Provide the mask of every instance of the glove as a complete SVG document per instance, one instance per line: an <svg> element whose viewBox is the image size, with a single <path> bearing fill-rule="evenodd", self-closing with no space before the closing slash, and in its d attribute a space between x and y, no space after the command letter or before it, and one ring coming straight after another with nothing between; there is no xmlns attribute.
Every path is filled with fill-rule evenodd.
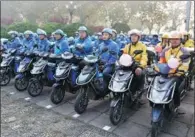
<svg viewBox="0 0 195 137"><path fill-rule="evenodd" d="M35 48L39 46L36 44L32 47Z"/></svg>
<svg viewBox="0 0 195 137"><path fill-rule="evenodd" d="M104 70L104 65L99 65L99 70L102 71Z"/></svg>
<svg viewBox="0 0 195 137"><path fill-rule="evenodd" d="M99 60L98 64L100 65L104 65L105 63L103 61Z"/></svg>
<svg viewBox="0 0 195 137"><path fill-rule="evenodd" d="M83 48L83 46L81 45L77 45L76 48L78 50L82 50Z"/></svg>
<svg viewBox="0 0 195 137"><path fill-rule="evenodd" d="M102 50L102 54L103 53L108 51L108 47L104 47Z"/></svg>
<svg viewBox="0 0 195 137"><path fill-rule="evenodd" d="M56 48L59 49L60 49L59 45L57 45Z"/></svg>
<svg viewBox="0 0 195 137"><path fill-rule="evenodd" d="M137 69L136 67L135 73L137 76L141 75L142 71L142 69L138 67Z"/></svg>

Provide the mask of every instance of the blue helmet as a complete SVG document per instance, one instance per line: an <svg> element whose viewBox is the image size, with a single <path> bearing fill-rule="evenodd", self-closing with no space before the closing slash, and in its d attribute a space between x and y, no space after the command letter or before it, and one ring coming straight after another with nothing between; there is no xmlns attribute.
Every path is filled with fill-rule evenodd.
<svg viewBox="0 0 195 137"><path fill-rule="evenodd" d="M69 37L68 40L68 42L74 41L74 37Z"/></svg>
<svg viewBox="0 0 195 137"><path fill-rule="evenodd" d="M53 33L55 34L59 34L63 36L64 36L64 32L60 29L58 29Z"/></svg>
<svg viewBox="0 0 195 137"><path fill-rule="evenodd" d="M24 35L33 35L33 32L29 30L28 30L24 32Z"/></svg>
<svg viewBox="0 0 195 137"><path fill-rule="evenodd" d="M8 32L9 35L13 35L18 36L20 34L16 31L12 31L12 30Z"/></svg>
<svg viewBox="0 0 195 137"><path fill-rule="evenodd" d="M112 29L108 28L104 28L102 32L103 35L103 33L107 33L111 35L112 35Z"/></svg>
<svg viewBox="0 0 195 137"><path fill-rule="evenodd" d="M86 31L87 33L88 29L84 26L80 26L78 30L79 31Z"/></svg>
<svg viewBox="0 0 195 137"><path fill-rule="evenodd" d="M112 33L113 31L116 35L117 33L118 32L114 29L112 29Z"/></svg>

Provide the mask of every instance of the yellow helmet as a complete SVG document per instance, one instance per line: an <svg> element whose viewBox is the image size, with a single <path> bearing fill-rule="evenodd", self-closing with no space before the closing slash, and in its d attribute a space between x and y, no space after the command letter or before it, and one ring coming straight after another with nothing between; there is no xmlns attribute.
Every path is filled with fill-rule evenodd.
<svg viewBox="0 0 195 137"><path fill-rule="evenodd" d="M164 39L162 38L167 39L169 38L169 34L168 33L164 33L161 38Z"/></svg>
<svg viewBox="0 0 195 137"><path fill-rule="evenodd" d="M170 35L170 39L181 39L182 38L182 34L180 32L176 31L171 31Z"/></svg>

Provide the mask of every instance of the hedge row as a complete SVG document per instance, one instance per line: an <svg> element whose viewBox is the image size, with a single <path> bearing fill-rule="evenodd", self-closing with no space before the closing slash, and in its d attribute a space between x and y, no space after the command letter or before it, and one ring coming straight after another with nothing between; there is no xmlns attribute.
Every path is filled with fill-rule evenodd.
<svg viewBox="0 0 195 137"><path fill-rule="evenodd" d="M33 24L29 22L18 22L13 24L12 24L6 27L2 27L1 25L1 38L9 38L9 35L7 33L8 31L13 30L20 32L22 32L22 33L27 30L32 30L30 31L36 32L37 28L40 28L46 31L48 35L51 35L51 33L58 29L62 29L68 36L73 36L76 30L77 31L80 25L81 26L84 24L78 23L68 24L68 25L56 23L47 23L41 26L39 26L35 24ZM89 33L91 34L93 33L91 29L89 27Z"/></svg>
<svg viewBox="0 0 195 137"><path fill-rule="evenodd" d="M27 30L32 30L30 31L36 32L37 28L40 28L46 31L48 35L49 35L57 29L61 29L69 36L73 36L76 30L77 31L79 27L80 26L84 25L80 23L67 24L53 23L47 23L41 26L36 25L38 24L33 24L29 22L17 22L5 27L1 26L1 38L9 38L9 35L7 33L8 31L13 30L20 32L22 32L22 33ZM117 23L113 25L113 28L117 30L119 32L121 31L126 32L130 29L128 25L126 24L121 23ZM95 26L88 26L89 34L93 34L95 30L96 31L97 31L97 27L99 27L98 30L99 31L101 31L103 28L103 26L98 26L94 27Z"/></svg>

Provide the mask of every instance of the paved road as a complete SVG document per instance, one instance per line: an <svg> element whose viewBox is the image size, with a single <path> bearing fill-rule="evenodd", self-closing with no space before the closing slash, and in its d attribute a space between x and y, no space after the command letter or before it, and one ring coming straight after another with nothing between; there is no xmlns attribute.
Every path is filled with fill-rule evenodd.
<svg viewBox="0 0 195 137"><path fill-rule="evenodd" d="M1 104L2 102L1 111L1 116L2 120L1 133L2 137L70 137L150 137L150 115L151 109L146 98L142 98L144 103L139 110L129 109L126 110L126 115L124 119L118 126L114 126L110 123L109 118L109 100L94 101L90 101L87 111L83 114L79 115L75 112L73 107L75 100L75 96L67 93L63 103L58 105L54 105L50 102L49 97L50 92L52 88L44 88L44 92L39 96L35 98L30 97L27 92L19 92L14 89L13 81L7 86L1 88ZM159 137L194 137L194 92L192 91L187 93L187 95L183 101L179 110L182 114L175 118L175 120L171 122L167 121L164 130Z"/></svg>

